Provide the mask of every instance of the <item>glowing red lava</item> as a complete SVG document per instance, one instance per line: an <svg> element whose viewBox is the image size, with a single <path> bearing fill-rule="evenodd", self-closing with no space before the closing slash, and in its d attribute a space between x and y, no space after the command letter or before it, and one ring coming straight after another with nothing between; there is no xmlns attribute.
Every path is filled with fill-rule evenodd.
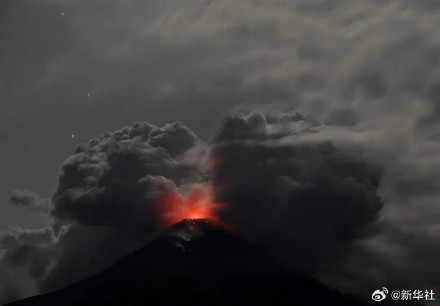
<svg viewBox="0 0 440 306"><path fill-rule="evenodd" d="M194 185L185 197L179 194L173 189L166 192L160 199L160 217L167 226L172 225L184 219L201 219L208 218L215 221L218 219L216 212L222 206L214 201L210 189L203 185Z"/></svg>

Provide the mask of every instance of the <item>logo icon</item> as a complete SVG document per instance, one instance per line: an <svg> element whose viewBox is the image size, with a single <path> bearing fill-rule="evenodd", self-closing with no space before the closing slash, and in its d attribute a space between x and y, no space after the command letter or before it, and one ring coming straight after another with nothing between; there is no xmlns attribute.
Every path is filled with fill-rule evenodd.
<svg viewBox="0 0 440 306"><path fill-rule="evenodd" d="M388 289L384 287L382 287L382 290L375 290L372 295L372 300L377 302L382 301L386 298L386 294L388 294Z"/></svg>

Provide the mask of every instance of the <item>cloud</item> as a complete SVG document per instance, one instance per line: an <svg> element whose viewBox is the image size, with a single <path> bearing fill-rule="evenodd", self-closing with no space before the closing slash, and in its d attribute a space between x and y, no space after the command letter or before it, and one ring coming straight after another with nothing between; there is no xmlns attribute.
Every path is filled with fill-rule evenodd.
<svg viewBox="0 0 440 306"><path fill-rule="evenodd" d="M14 190L9 200L9 203L14 206L23 207L27 208L31 210L41 212L50 211L51 205L50 199L42 199L39 195L32 191L28 190Z"/></svg>
<svg viewBox="0 0 440 306"><path fill-rule="evenodd" d="M402 124L398 129L386 126L365 130L344 124L337 126L316 123L296 114L253 112L249 114L233 114L225 119L214 147L214 182L217 197L228 204L222 214L223 219L236 225L247 237L264 244L288 264L307 271L328 284L343 291L367 295L380 284L396 288L437 288L439 281L436 272L438 253L435 245L440 236L438 221L440 214L438 204L440 185L438 170L440 165L437 156L440 151L439 144L418 136L411 125Z"/></svg>
<svg viewBox="0 0 440 306"><path fill-rule="evenodd" d="M142 241L158 226L154 224L155 205L154 201L161 189L165 188L171 183L178 185L185 184L185 180L196 178L198 169L192 164L179 159L179 155L203 143L200 139L185 127L178 123L168 124L163 127L158 127L144 123L137 123L114 133L109 133L80 146L76 151L62 166L58 189L54 196L54 209L52 213L58 219L73 221L86 225L108 226L137 237Z"/></svg>
<svg viewBox="0 0 440 306"><path fill-rule="evenodd" d="M53 260L51 250L56 239L51 228L45 228L36 230L17 229L13 231L3 233L0 237L0 248L3 252L2 260L0 262L0 273L2 276L0 279L0 302L4 302L9 301L27 296L38 294L39 292L37 285L38 281L44 277L51 262Z"/></svg>
<svg viewBox="0 0 440 306"><path fill-rule="evenodd" d="M311 128L312 124L299 115L268 115L253 113L246 116L235 115L225 120L214 153L216 164L214 170L214 183L218 200L228 203L223 213L224 220L235 225L249 237L268 246L290 264L298 268L314 272L328 260L334 258L345 245L362 237L365 226L377 220L382 203L377 193L381 172L380 167L362 157L356 144L341 146L329 139L308 139L308 135L319 133L319 127Z"/></svg>
<svg viewBox="0 0 440 306"><path fill-rule="evenodd" d="M104 4L84 1L79 5L71 1L45 1L47 5L66 12L64 20L71 46L70 52L56 56L43 77L45 81L38 94L39 100L57 101L62 98L70 105L85 104L95 112L103 111L113 119L125 105L122 101L130 101L131 107L125 111L136 115L141 111L155 120L184 120L197 128L196 132L204 137L210 137L206 127L222 113L240 104L283 105L324 120L333 125L358 126L372 126L392 124L390 119L431 123L428 132L432 134L436 116L435 97L439 81L438 68L440 62L437 55L440 48L436 34L438 19L431 1L350 1L332 1L331 5L323 1L258 2L206 1L191 1L187 3L144 1L133 0L128 2L108 1ZM89 87L94 91L93 99L82 99Z"/></svg>

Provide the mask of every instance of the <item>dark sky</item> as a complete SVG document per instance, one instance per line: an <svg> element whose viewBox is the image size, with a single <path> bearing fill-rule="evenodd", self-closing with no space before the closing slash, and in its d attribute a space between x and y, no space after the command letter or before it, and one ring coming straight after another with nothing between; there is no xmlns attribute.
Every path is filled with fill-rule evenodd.
<svg viewBox="0 0 440 306"><path fill-rule="evenodd" d="M438 0L356 0L229 1L215 0L209 1L79 0L2 0L0 7L0 229L27 228L35 229L51 225L53 220L47 213L48 200L56 191L62 162L72 154L78 145L109 131L115 131L136 121L147 121L160 126L168 122L180 121L208 144L222 128L221 121L227 113L255 110L285 112L297 111L326 127L319 134L309 134L310 141L330 140L343 146L359 146L369 161L383 168L377 192L383 204L380 214L371 213L388 233L362 243L376 254L387 254L386 259L404 253L411 259L421 256L416 250L427 250L430 244L440 238L439 218L440 166L440 44L438 33L440 25L440 6ZM419 267L421 284L432 284L435 278L426 267ZM35 289L21 288L16 296L34 293ZM353 254L361 254L359 245L353 246ZM377 265L388 266L389 262L382 258ZM13 194L27 201L10 199ZM249 122L250 131L259 126ZM353 269L347 268L347 275L354 275ZM268 131L277 124L268 123ZM288 137L282 143L291 143Z"/></svg>

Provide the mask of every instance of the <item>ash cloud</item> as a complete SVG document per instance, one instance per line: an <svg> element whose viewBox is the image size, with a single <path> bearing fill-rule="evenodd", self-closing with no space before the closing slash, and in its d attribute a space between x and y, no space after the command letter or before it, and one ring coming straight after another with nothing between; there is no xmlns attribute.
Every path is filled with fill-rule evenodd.
<svg viewBox="0 0 440 306"><path fill-rule="evenodd" d="M14 190L9 200L9 203L14 206L27 208L34 211L47 212L51 210L51 203L50 199L46 199L42 198L36 193L32 191L28 190Z"/></svg>
<svg viewBox="0 0 440 306"><path fill-rule="evenodd" d="M154 203L156 194L171 182L181 186L186 180L196 177L198 169L192 164L179 159L179 155L198 145L202 144L201 140L189 130L178 123L168 124L161 128L145 123L137 123L132 126L110 134L106 134L79 147L74 154L62 166L58 189L54 196L54 209L52 213L57 219L72 221L86 225L109 226L127 234L142 238L152 232L152 228L158 227L153 218L155 211Z"/></svg>
<svg viewBox="0 0 440 306"><path fill-rule="evenodd" d="M161 230L163 225L158 222L158 199L167 188L184 188L189 183L202 180L203 174L198 165L200 158L204 156L205 145L197 136L180 123L167 124L161 127L143 122L138 122L112 133L106 133L79 146L73 155L68 158L61 166L58 188L51 200L50 211L53 221L53 226L40 230L14 229L4 234L0 241L0 248L4 254L0 267L2 275L1 285L1 302L7 301L61 288L98 272L110 265L118 259L142 246ZM39 209L41 200L35 193L28 191L15 191L11 197L10 204L27 207L32 210Z"/></svg>
<svg viewBox="0 0 440 306"><path fill-rule="evenodd" d="M315 139L307 137L319 134L320 127L313 125L300 115L265 115L258 112L246 116L234 115L225 120L217 141L214 153L217 162L214 169L214 184L219 201L227 203L226 207L222 214L225 221L234 224L249 237L268 246L291 265L314 273L329 260L333 259L351 242L364 236L365 227L370 223L376 221L383 204L377 193L381 175L381 167L362 157L361 149L354 144L339 146L330 139Z"/></svg>
<svg viewBox="0 0 440 306"><path fill-rule="evenodd" d="M440 282L438 275L438 251L435 246L440 236L438 229L439 211L437 207L439 191L438 159L434 158L434 152L439 152L438 144L418 138L419 147L412 147L406 138L414 133L404 126L399 130L383 127L367 130L344 124L337 126L317 122L295 114L252 113L231 115L224 120L214 147L215 164L213 178L218 200L228 203L221 216L236 226L248 237L265 245L283 260L294 267L304 270L330 285L343 291L368 296L379 284L401 288L431 288L435 290ZM404 137L400 136L403 131L409 133Z"/></svg>
<svg viewBox="0 0 440 306"><path fill-rule="evenodd" d="M0 250L3 254L1 257L0 266L0 299L1 303L23 297L37 294L40 292L37 287L37 282L44 278L51 261L54 259L51 250L55 242L55 238L52 229L48 228L35 230L17 229L16 230L2 233L0 237Z"/></svg>

